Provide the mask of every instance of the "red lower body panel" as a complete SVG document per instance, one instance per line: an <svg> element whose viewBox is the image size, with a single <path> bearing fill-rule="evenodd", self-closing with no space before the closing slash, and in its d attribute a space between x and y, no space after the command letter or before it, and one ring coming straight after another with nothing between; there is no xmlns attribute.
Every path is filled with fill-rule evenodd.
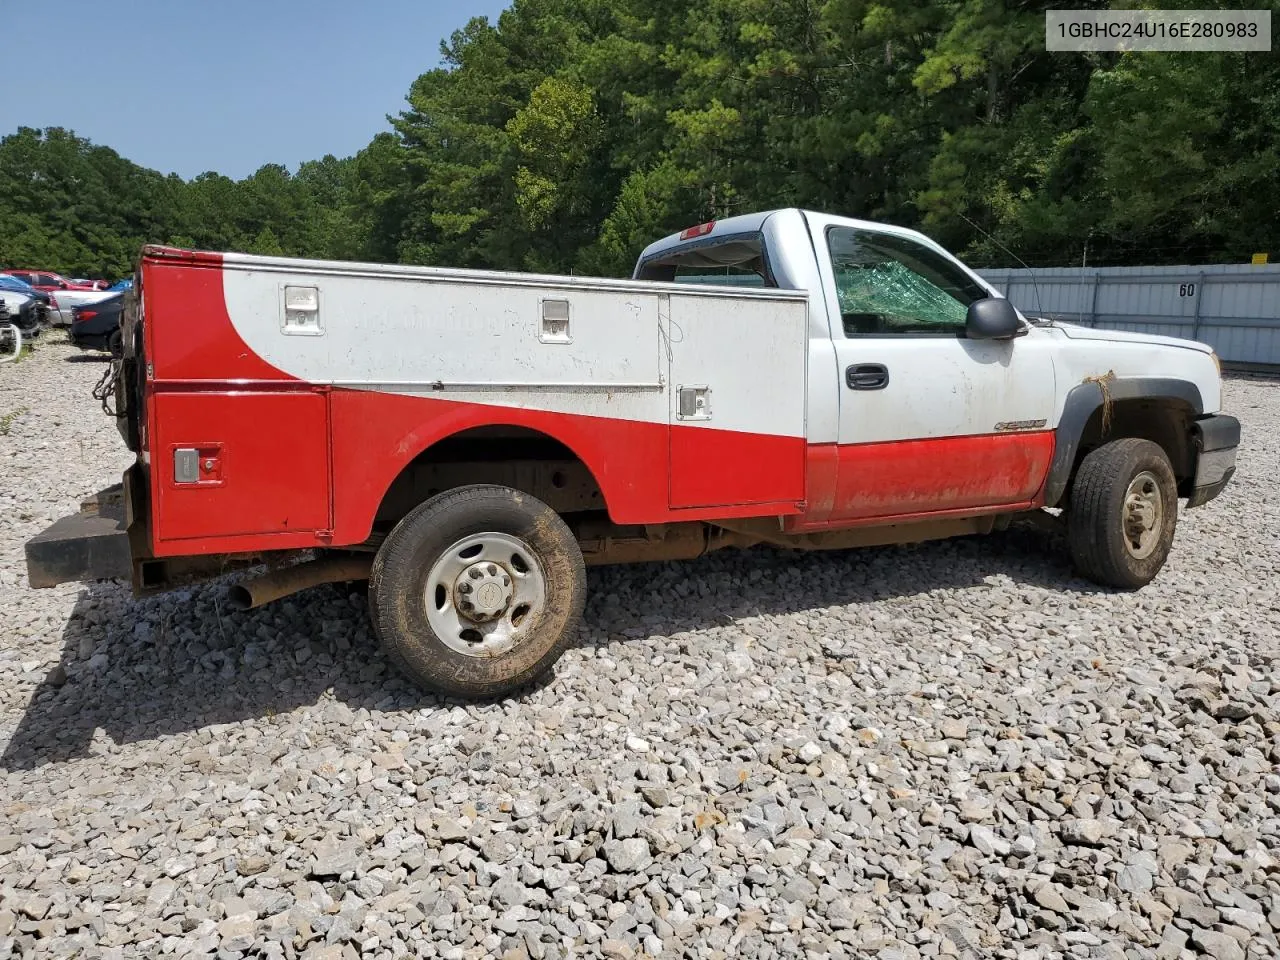
<svg viewBox="0 0 1280 960"><path fill-rule="evenodd" d="M358 390L334 390L332 398L335 511L335 543L358 542L367 537L375 511L392 482L410 461L437 441L472 427L502 425L533 429L559 440L584 462L601 487L612 520L626 525L721 517L797 514L804 496L805 443L802 439L595 417Z"/></svg>
<svg viewBox="0 0 1280 960"><path fill-rule="evenodd" d="M153 531L157 556L311 545L330 527L330 477L328 453L327 400L325 394L306 391L270 392L161 393L153 397L151 482L155 513ZM180 483L175 478L175 450L194 449L197 453L197 480ZM218 545L204 542L217 537Z"/></svg>
<svg viewBox="0 0 1280 960"><path fill-rule="evenodd" d="M805 443L802 439L556 413L371 391L257 385L257 389L200 389L192 383L154 392L151 403L154 504L153 547L156 556L351 545L367 540L381 501L402 469L436 442L473 427L511 426L535 429L561 442L583 460L600 485L612 520L629 524L800 513L805 490ZM197 483L174 482L174 450L196 448L203 468ZM214 468L204 473L206 459L213 460Z"/></svg>
<svg viewBox="0 0 1280 960"><path fill-rule="evenodd" d="M675 426L671 430L670 503L672 507L709 507L788 500L798 502L805 498L805 440L801 438L744 434L735 432Z"/></svg>
<svg viewBox="0 0 1280 960"><path fill-rule="evenodd" d="M839 446L835 491L828 519L832 523L981 509L1005 505L1024 505L1038 497L1054 451L1054 432L1044 431L846 445Z"/></svg>
<svg viewBox="0 0 1280 960"><path fill-rule="evenodd" d="M402 469L436 442L473 427L503 425L533 429L559 440L581 459L599 482L612 520L624 525L757 516L790 516L789 528L801 530L1034 506L1055 446L1052 431L854 445L806 445L804 439L575 415L371 391L256 385L257 389L163 389L151 397L154 548L157 556L356 544L366 539L383 498ZM175 483L173 457L177 448L197 449L202 470L196 483Z"/></svg>

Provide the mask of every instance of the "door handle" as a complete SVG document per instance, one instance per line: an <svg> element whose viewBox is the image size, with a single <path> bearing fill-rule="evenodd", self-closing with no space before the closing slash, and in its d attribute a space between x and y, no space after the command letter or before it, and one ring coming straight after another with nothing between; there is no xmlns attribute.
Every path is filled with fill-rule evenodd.
<svg viewBox="0 0 1280 960"><path fill-rule="evenodd" d="M855 390L876 390L885 388L889 382L889 373L886 366L882 364L858 364L849 366L846 370L846 383L849 388Z"/></svg>

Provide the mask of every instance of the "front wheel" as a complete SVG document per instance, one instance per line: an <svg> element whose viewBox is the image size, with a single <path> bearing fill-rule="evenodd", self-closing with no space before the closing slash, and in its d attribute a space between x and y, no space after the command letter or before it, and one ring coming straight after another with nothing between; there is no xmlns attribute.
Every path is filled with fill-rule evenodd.
<svg viewBox="0 0 1280 960"><path fill-rule="evenodd" d="M1177 482L1164 449L1149 440L1125 438L1109 442L1089 453L1081 463L1072 485L1067 525L1068 542L1074 563L1080 574L1100 584L1125 589L1137 589L1149 583L1164 565L1173 541L1177 519Z"/></svg>
<svg viewBox="0 0 1280 960"><path fill-rule="evenodd" d="M370 605L375 631L390 660L421 686L451 695L472 698L503 696L529 684L549 670L576 635L585 601L585 568L579 545L564 522L547 504L514 489L493 485L473 485L446 491L416 507L398 524L378 551L370 576Z"/></svg>

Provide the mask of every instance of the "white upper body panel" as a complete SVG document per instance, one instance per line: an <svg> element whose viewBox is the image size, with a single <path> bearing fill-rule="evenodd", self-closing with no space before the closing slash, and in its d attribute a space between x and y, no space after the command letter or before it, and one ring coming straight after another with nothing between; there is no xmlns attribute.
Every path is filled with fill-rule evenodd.
<svg viewBox="0 0 1280 960"><path fill-rule="evenodd" d="M1212 349L1209 345L1201 342L1159 335L1101 328L1093 328L1055 320L1054 327L1061 330L1069 337L1076 340L1097 340L1121 343L1134 343L1157 344L1194 350L1205 353L1211 353Z"/></svg>
<svg viewBox="0 0 1280 960"><path fill-rule="evenodd" d="M771 289L753 291L640 282L318 262L230 256L224 261L223 290L229 318L242 340L274 367L307 382L551 412L663 423L671 416L672 364L679 357L681 378L708 385L715 395L712 418L687 425L782 436L804 437L807 295ZM290 290L314 297L316 318L305 326L288 324ZM548 336L543 317L546 303L568 304L568 330ZM734 326L750 335L732 337Z"/></svg>
<svg viewBox="0 0 1280 960"><path fill-rule="evenodd" d="M945 435L950 431L987 431L996 407L1002 407L1014 419L1046 419L1049 427L1056 426L1070 390L1089 377L1104 377L1185 380L1197 386L1206 413L1218 411L1221 401L1220 376L1209 345L1175 338L1083 327L1056 322L1051 326L1028 324L1028 333L1003 346L943 343L938 338L845 340L831 259L826 251L825 234L830 227L843 226L906 238L946 258L992 297L1003 298L1003 294L943 247L917 231L891 225L794 209L749 214L717 221L691 242L709 244L719 239L759 232L770 246L770 260L780 285L809 290L811 329L825 313L826 333L840 357L828 366L822 349L811 347L811 366L821 362L827 373L810 372L810 439L818 443L834 438L838 420L840 440ZM849 400L840 390L839 372L846 357L878 363L887 356L917 381L915 392L897 391L904 405L896 408L879 398L858 398L867 413L867 424L851 429L849 416L838 419L840 399ZM638 263L659 258L692 241L676 233L647 246ZM989 357L1006 355L996 378ZM1012 362L1020 354L1036 354L1036 362ZM895 416L911 421L895 425L882 419ZM833 377L838 389L828 389Z"/></svg>
<svg viewBox="0 0 1280 960"><path fill-rule="evenodd" d="M684 236L675 234L646 247L636 269L675 250L753 236L763 244L774 289L316 261L231 254L223 256L224 295L231 321L248 346L277 368L311 382L504 406L651 422L668 422L674 407L673 376L708 384L715 398L710 428L807 438L812 443L885 441L990 432L999 423L1043 420L1049 429L1057 424L1070 390L1087 380L1106 377L1187 380L1199 389L1205 413L1218 410L1221 401L1219 373L1208 347L1187 341L1056 324L1027 326L1026 335L1000 342L950 337L845 337L826 235L830 227L841 226L904 237L946 259L992 297L1002 295L946 250L915 230L788 208L731 218ZM865 361L890 366L892 388L874 396L845 389L845 366ZM319 315L317 330L287 329L286 286L314 287ZM544 301L569 302L569 332L562 340L545 338Z"/></svg>
<svg viewBox="0 0 1280 960"><path fill-rule="evenodd" d="M1088 328L1056 323L1042 331L1058 339L1053 353L1058 383L1055 422L1061 414L1067 395L1072 388L1090 378L1103 378L1111 374L1120 379L1182 380L1195 385L1199 392L1205 414L1218 412L1221 407L1221 379L1217 363L1209 346L1194 341L1158 336Z"/></svg>

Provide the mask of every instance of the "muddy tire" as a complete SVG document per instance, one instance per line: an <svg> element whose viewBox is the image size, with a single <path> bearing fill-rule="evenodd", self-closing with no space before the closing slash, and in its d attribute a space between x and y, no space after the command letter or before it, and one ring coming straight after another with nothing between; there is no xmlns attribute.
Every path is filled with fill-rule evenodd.
<svg viewBox="0 0 1280 960"><path fill-rule="evenodd" d="M1177 483L1167 456L1161 447L1147 440L1128 438L1114 440L1090 452L1083 460L1073 481L1067 520L1068 542L1074 565L1083 576L1102 585L1131 590L1147 585L1165 564L1174 536L1177 519Z"/></svg>
<svg viewBox="0 0 1280 960"><path fill-rule="evenodd" d="M427 689L464 698L503 697L532 683L548 671L576 636L585 601L585 567L578 544L563 520L547 505L527 494L498 485L472 485L446 491L416 507L397 525L377 553L369 581L370 608L375 632L388 657L410 678Z"/></svg>

